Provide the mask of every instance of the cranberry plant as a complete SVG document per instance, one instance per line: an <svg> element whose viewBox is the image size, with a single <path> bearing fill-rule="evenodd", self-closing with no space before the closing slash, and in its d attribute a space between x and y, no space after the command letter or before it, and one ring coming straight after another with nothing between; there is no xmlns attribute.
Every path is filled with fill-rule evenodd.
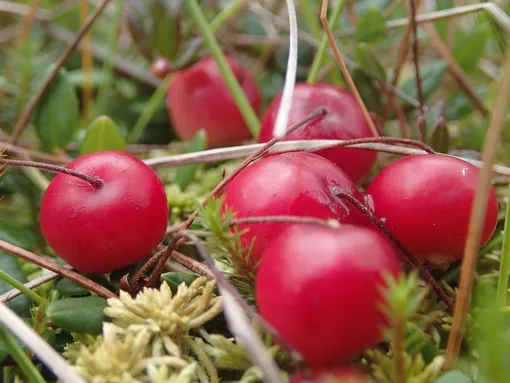
<svg viewBox="0 0 510 383"><path fill-rule="evenodd" d="M510 375L509 352L510 204L510 120L507 111L510 104L510 5L506 2L299 0L274 1L148 0L13 1L0 2L0 375L3 382L105 382L345 382L418 383L507 382Z"/></svg>

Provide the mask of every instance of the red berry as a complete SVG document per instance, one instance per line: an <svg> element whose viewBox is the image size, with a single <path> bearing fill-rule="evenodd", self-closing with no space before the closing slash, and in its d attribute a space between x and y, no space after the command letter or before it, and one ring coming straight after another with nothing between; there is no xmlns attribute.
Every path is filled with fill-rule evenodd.
<svg viewBox="0 0 510 383"><path fill-rule="evenodd" d="M289 116L289 124L295 123L305 118L320 107L326 108L328 114L299 128L288 136L286 140L332 139L341 140L355 139L374 136L356 100L350 93L343 89L332 85L323 83L315 84L300 83L295 86L293 101ZM375 151L343 148L334 148L320 151L316 153L330 160L342 169L354 182L358 182L368 175L376 159L377 155ZM263 118L259 142L266 142L273 138L273 131L281 99L281 94L272 101Z"/></svg>
<svg viewBox="0 0 510 383"><path fill-rule="evenodd" d="M208 56L187 69L175 74L168 91L167 103L174 130L182 140L191 140L199 129L204 129L206 134L209 147L236 145L252 136L213 58ZM262 97L255 81L250 73L239 65L233 58L227 58L230 66L256 113L260 111L262 103Z"/></svg>
<svg viewBox="0 0 510 383"><path fill-rule="evenodd" d="M151 71L152 75L158 78L162 79L166 77L171 71L172 70L172 66L171 62L167 59L162 57L160 57L151 64Z"/></svg>
<svg viewBox="0 0 510 383"><path fill-rule="evenodd" d="M80 271L91 273L107 273L139 261L148 256L163 238L166 230L169 212L164 186L154 171L139 159L127 153L115 151L103 151L80 156L66 167L103 180L103 184L99 189L81 179L61 173L57 174L51 182L43 197L40 218L42 232L47 242L57 255Z"/></svg>
<svg viewBox="0 0 510 383"><path fill-rule="evenodd" d="M272 325L291 346L310 364L325 364L352 359L365 349L374 346L381 338L381 332L387 324L385 317L380 308L382 301L381 289L384 285L383 273L397 277L399 272L399 262L391 243L384 237L372 229L348 225L335 229L309 225L295 225L285 231L271 243L263 255L256 279L256 300L261 316Z"/></svg>
<svg viewBox="0 0 510 383"><path fill-rule="evenodd" d="M367 191L367 200L372 202L375 214L385 221L387 227L411 253L434 266L444 266L462 256L466 240L472 205L479 176L479 169L468 162L446 155L425 154L405 157L394 162L374 178ZM481 244L486 244L494 232L497 221L498 206L495 191L491 188L489 196Z"/></svg>
<svg viewBox="0 0 510 383"><path fill-rule="evenodd" d="M339 366L331 367L327 366L325 367L314 367L309 371L305 372L301 371L293 375L289 381L289 383L369 383L370 381L367 377L358 370L349 366Z"/></svg>
<svg viewBox="0 0 510 383"><path fill-rule="evenodd" d="M234 211L237 218L283 215L287 215L328 219L335 219L345 223L359 224L368 223L366 219L355 207L335 197L332 189L336 188L348 192L362 202L363 197L351 180L337 167L329 161L315 154L300 152L293 152L267 157L253 164L238 174L226 188L224 204ZM261 254L269 244L277 235L291 224L287 223L265 223L261 224L240 225L239 229L243 231L248 228L248 232L241 237L242 244L247 248L251 245L253 238L256 237L251 260L256 265Z"/></svg>

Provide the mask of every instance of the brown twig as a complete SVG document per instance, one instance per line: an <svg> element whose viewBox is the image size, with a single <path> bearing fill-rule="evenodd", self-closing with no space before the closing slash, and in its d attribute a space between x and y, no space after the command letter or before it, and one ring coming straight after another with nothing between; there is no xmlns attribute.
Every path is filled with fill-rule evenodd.
<svg viewBox="0 0 510 383"><path fill-rule="evenodd" d="M489 116L489 111L471 83L468 77L460 65L456 61L447 45L443 41L436 28L433 24L423 24L422 26L423 30L427 33L431 41L433 47L448 64L451 74L459 86L467 95L474 107L485 117Z"/></svg>
<svg viewBox="0 0 510 383"><path fill-rule="evenodd" d="M346 200L352 204L361 212L389 238L395 245L406 257L410 263L419 271L423 279L430 285L437 295L444 303L448 309L452 310L453 306L452 300L446 293L433 277L427 267L407 249L405 247L386 227L384 223L378 218L365 206L349 194L341 190L335 188L332 193L338 197Z"/></svg>
<svg viewBox="0 0 510 383"><path fill-rule="evenodd" d="M290 216L261 216L257 217L255 216L253 217L249 217L234 219L232 219L230 223L230 227L232 227L249 224L256 224L279 223L311 224L329 228L334 227L339 227L341 223L334 219L328 220L321 219L312 217Z"/></svg>
<svg viewBox="0 0 510 383"><path fill-rule="evenodd" d="M83 95L83 114L84 126L87 126L90 120L90 108L93 96L92 79L92 73L93 63L91 49L91 37L90 33L85 33L82 39L82 43L83 49L81 49L82 70L84 74ZM84 25L89 11L88 0L80 0L79 8L80 18L80 23Z"/></svg>
<svg viewBox="0 0 510 383"><path fill-rule="evenodd" d="M481 217L484 217L487 206L488 197L491 185L492 165L496 157L496 153L503 128L508 105L510 100L510 53L508 53L506 59L494 110L491 121L484 144L482 155L483 163L480 173L472 209L464 255L462 262L459 287L452 325L446 352L445 369L451 369L458 356L460 348L473 285L473 281L476 268L484 221Z"/></svg>
<svg viewBox="0 0 510 383"><path fill-rule="evenodd" d="M9 152L21 157L29 156L31 158L37 159L48 162L53 163L66 164L70 162L68 160L64 159L60 156L55 156L45 153L35 151L21 147L22 146L13 145L0 141L0 149L4 149L7 152Z"/></svg>
<svg viewBox="0 0 510 383"><path fill-rule="evenodd" d="M421 149L429 154L436 154L435 150L423 142L407 138L387 137L365 137L363 138L347 140L341 143L336 143L324 149L329 149L337 147L345 147L365 143L390 143L394 145L397 144L412 146ZM312 152L316 150L306 150Z"/></svg>
<svg viewBox="0 0 510 383"><path fill-rule="evenodd" d="M101 2L90 15L77 33L74 39L65 50L60 57L49 75L44 82L40 89L29 102L22 113L17 122L13 132L8 143L15 144L23 132L24 129L28 123L37 105L49 88L52 82L57 75L60 69L67 60L81 39L86 33L101 14L111 0L102 0Z"/></svg>
<svg viewBox="0 0 510 383"><path fill-rule="evenodd" d="M311 121L326 114L328 112L323 108L319 108L304 119L290 126L287 130L284 137L280 138L274 138L269 141L259 150L242 162L240 166L235 169L231 174L223 179L209 194L204 200L201 205L202 207L206 205L211 198L215 198L221 194L226 186L231 182L233 178L254 161L266 154L271 146L283 139L297 129ZM182 231L188 229L198 215L199 209L196 209L181 226Z"/></svg>
<svg viewBox="0 0 510 383"><path fill-rule="evenodd" d="M425 108L425 104L422 87L420 71L419 54L419 41L417 28L416 17L416 0L409 0L410 6L410 10L411 26L413 39L412 43L413 55L413 60L415 68L416 83L419 106L420 116L424 115ZM421 137L422 142L425 138L422 131L420 131Z"/></svg>
<svg viewBox="0 0 510 383"><path fill-rule="evenodd" d="M51 271L84 287L100 296L101 296L107 299L110 298L115 297L115 294L93 281L69 269L54 262L47 258L40 256L0 239L0 249L1 249L17 257Z"/></svg>
<svg viewBox="0 0 510 383"><path fill-rule="evenodd" d="M89 176L75 170L66 168L59 166L48 164L31 161L14 160L8 159L0 158L0 164L3 164L7 166L22 167L36 168L48 171L66 174L72 176L79 178L89 183L96 188L101 188L103 185L103 181L97 177Z"/></svg>
<svg viewBox="0 0 510 383"><path fill-rule="evenodd" d="M24 42L27 37L28 37L34 23L36 19L40 4L40 0L32 0L30 7L29 12L24 18L20 32L19 37L20 42Z"/></svg>
<svg viewBox="0 0 510 383"><path fill-rule="evenodd" d="M327 13L329 4L329 0L322 0L320 15L320 19L329 42L330 46L333 50L334 56L341 70L350 90L356 99L371 130L374 136L378 137L379 133L371 117L369 112L360 95L345 63L334 37L327 18Z"/></svg>

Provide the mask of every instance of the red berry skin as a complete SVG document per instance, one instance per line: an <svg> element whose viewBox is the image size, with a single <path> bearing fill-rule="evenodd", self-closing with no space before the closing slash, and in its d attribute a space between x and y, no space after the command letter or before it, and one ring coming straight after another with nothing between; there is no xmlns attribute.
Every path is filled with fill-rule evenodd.
<svg viewBox="0 0 510 383"><path fill-rule="evenodd" d="M383 272L397 278L400 264L391 243L384 237L372 229L348 225L344 225L339 229L326 228L313 225L294 225L273 241L263 255L256 279L256 300L260 313L303 358L308 364L317 365L349 361L365 349L374 346L382 337L381 332L388 323L379 307L383 300L380 290L384 285Z"/></svg>
<svg viewBox="0 0 510 383"><path fill-rule="evenodd" d="M301 83L296 85L294 92L292 105L289 116L289 125L300 121L322 106L327 110L327 114L299 128L288 136L286 140L332 139L341 140L355 139L374 136L355 98L346 90L329 84L321 83L311 84ZM341 148L321 150L315 153L330 160L343 170L356 184L367 176L376 160L377 152L368 150ZM281 93L270 104L263 118L259 139L260 143L267 142L273 138L273 131L281 99Z"/></svg>
<svg viewBox="0 0 510 383"><path fill-rule="evenodd" d="M394 162L387 167L374 178L366 192L367 201L371 201L375 214L384 221L387 227L402 243L409 251L424 261L428 261L432 267L443 267L462 257L466 240L472 205L479 176L479 169L466 161L449 156L437 154L425 154L405 157ZM495 191L491 186L482 237L482 245L488 241L494 232L497 222L498 206Z"/></svg>
<svg viewBox="0 0 510 383"><path fill-rule="evenodd" d="M164 186L155 172L142 161L127 153L115 151L103 151L84 155L71 162L67 167L91 176L100 178L104 184L98 189L82 179L60 173L55 176L43 196L40 215L40 222L43 235L49 245L57 255L81 272L101 274L113 271L141 260L148 256L164 237L167 225L169 212Z"/></svg>
<svg viewBox="0 0 510 383"><path fill-rule="evenodd" d="M214 60L211 56L207 56L187 69L175 74L168 89L167 100L168 109L176 134L183 140L191 140L200 129L204 129L209 147L217 147L231 145L236 145L250 138L251 134ZM228 62L255 112L259 114L262 103L262 97L259 89L254 79L250 73L239 65L235 59L229 57Z"/></svg>
<svg viewBox="0 0 510 383"><path fill-rule="evenodd" d="M246 168L235 177L226 188L224 195L223 210L227 206L234 212L237 218L254 217L263 217L279 215L336 219L343 223L358 224L369 224L368 220L352 205L341 200L334 196L332 189L337 188L349 193L363 203L363 196L346 174L329 161L315 154L302 152L293 152L267 157ZM291 225L290 223L265 223L261 224L240 225L239 230L243 231L248 228L248 232L242 235L241 240L242 244L245 249L249 248L255 236L256 239L250 259L254 266L259 260L261 254L273 239L281 232Z"/></svg>
<svg viewBox="0 0 510 383"><path fill-rule="evenodd" d="M336 366L332 367L328 366L322 366L320 367L314 367L306 372L302 371L294 374L289 381L289 383L370 383L371 381L365 375L355 368L348 366Z"/></svg>

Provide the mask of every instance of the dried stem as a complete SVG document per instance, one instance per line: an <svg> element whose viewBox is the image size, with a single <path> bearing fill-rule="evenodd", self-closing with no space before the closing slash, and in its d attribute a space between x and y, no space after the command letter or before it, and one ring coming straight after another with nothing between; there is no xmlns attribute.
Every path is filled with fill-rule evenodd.
<svg viewBox="0 0 510 383"><path fill-rule="evenodd" d="M32 289L52 280L59 276L57 273L51 272L47 274L34 279L31 281L24 284L25 288ZM19 296L23 293L17 289L13 289L1 295L0 296L0 303L6 303ZM72 267L68 265L62 266L68 269L72 269Z"/></svg>
<svg viewBox="0 0 510 383"><path fill-rule="evenodd" d="M90 15L77 33L74 39L62 54L49 75L44 82L40 89L30 101L17 121L15 128L8 143L15 144L22 134L24 129L28 123L33 112L34 112L37 105L49 88L52 82L57 75L60 69L67 60L81 39L90 28L106 7L111 0L102 0L100 4L95 8L94 12Z"/></svg>
<svg viewBox="0 0 510 383"><path fill-rule="evenodd" d="M435 150L426 144L420 141L415 140L406 138L386 137L366 137L364 138L347 140L341 143L336 143L327 148L331 148L349 146L364 143L384 143L399 144L411 146L421 149L425 152L429 154L436 154ZM315 151L313 150L307 150L310 151Z"/></svg>
<svg viewBox="0 0 510 383"><path fill-rule="evenodd" d="M322 0L322 3L320 15L320 19L335 57L350 90L356 99L373 134L377 137L379 133L357 89L347 68L334 37L327 18L327 13L329 4L329 0Z"/></svg>
<svg viewBox="0 0 510 383"><path fill-rule="evenodd" d="M338 197L346 200L352 204L361 212L389 238L401 252L405 255L408 260L420 273L422 277L432 288L449 309L452 310L453 306L453 303L451 299L433 277L427 267L407 249L403 245L386 227L382 221L373 214L370 210L351 195L342 190L334 189L333 194Z"/></svg>
<svg viewBox="0 0 510 383"><path fill-rule="evenodd" d="M0 239L0 249L5 251L15 256L37 265L43 268L51 271L84 287L100 296L101 296L107 299L110 298L115 297L115 294L93 281L69 269L54 262L49 259L30 252L5 241Z"/></svg>
<svg viewBox="0 0 510 383"><path fill-rule="evenodd" d="M445 369L452 368L458 356L460 348L473 285L473 280L477 264L478 252L480 245L485 213L487 206L488 197L491 186L491 168L495 158L507 111L507 107L510 100L510 52L506 58L502 77L490 126L488 130L482 154L483 164L480 173L471 215L464 255L462 262L459 289L454 313L452 326L446 352Z"/></svg>
<svg viewBox="0 0 510 383"><path fill-rule="evenodd" d="M84 126L88 125L90 118L90 108L93 96L92 81L92 69L93 65L91 49L91 37L90 33L85 33L82 39L82 44L83 48L81 51L82 69L84 74L83 95L83 112ZM80 0L80 21L82 25L84 24L89 12L88 7L88 0Z"/></svg>
<svg viewBox="0 0 510 383"><path fill-rule="evenodd" d="M7 165L5 166L24 167L42 169L48 171L65 174L76 177L83 180L87 182L97 189L101 188L103 185L103 181L97 177L89 176L77 171L59 166L31 161L15 160L0 158L0 164Z"/></svg>
<svg viewBox="0 0 510 383"><path fill-rule="evenodd" d="M237 168L227 177L222 180L209 194L200 205L205 206L211 198L215 198L221 194L226 186L231 182L233 178L254 161L261 157L268 152L269 148L287 136L300 127L317 118L324 116L328 112L323 108L319 108L304 119L290 126L285 133L285 136L281 138L275 137L261 147L262 148L250 156ZM185 230L189 228L197 216L200 209L196 209L182 225L181 229Z"/></svg>
<svg viewBox="0 0 510 383"><path fill-rule="evenodd" d="M13 145L0 141L0 149L4 149L7 152L9 152L21 157L27 156L31 158L37 159L48 162L53 163L66 164L70 162L66 159L65 159L60 156L56 156L45 153L35 151L21 147L22 146Z"/></svg>
<svg viewBox="0 0 510 383"><path fill-rule="evenodd" d="M340 226L340 224L337 220L331 219L332 220L327 220L311 217L289 216L263 216L257 217L246 217L244 218L232 219L230 223L230 227L249 224L256 224L279 223L286 223L307 224L311 224L329 228L335 228Z"/></svg>
<svg viewBox="0 0 510 383"><path fill-rule="evenodd" d="M410 6L410 17L411 25L413 40L412 46L413 52L413 60L415 68L416 83L419 106L420 116L423 116L425 110L425 106L420 73L419 54L419 42L417 29L416 16L416 0L409 0ZM422 136L421 139L424 140L423 132L420 131Z"/></svg>

